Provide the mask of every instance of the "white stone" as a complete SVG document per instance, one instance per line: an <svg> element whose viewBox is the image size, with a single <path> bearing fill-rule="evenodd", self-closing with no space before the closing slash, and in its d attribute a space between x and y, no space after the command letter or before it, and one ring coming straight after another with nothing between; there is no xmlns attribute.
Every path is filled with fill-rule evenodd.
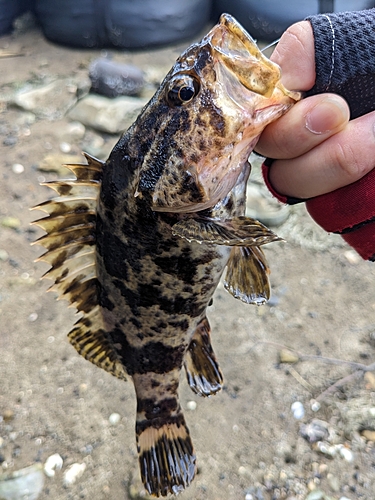
<svg viewBox="0 0 375 500"><path fill-rule="evenodd" d="M303 418L305 414L305 411L302 403L298 401L296 401L291 405L291 409L294 417L295 419L299 420Z"/></svg>
<svg viewBox="0 0 375 500"><path fill-rule="evenodd" d="M24 172L24 166L21 164L17 163L12 165L12 171L17 174L20 174Z"/></svg>
<svg viewBox="0 0 375 500"><path fill-rule="evenodd" d="M112 413L109 417L109 421L111 425L115 426L116 425L120 422L121 418L121 415L118 413Z"/></svg>
<svg viewBox="0 0 375 500"><path fill-rule="evenodd" d="M197 403L195 401L191 400L192 401L187 402L187 409L191 411L192 411L196 410L197 406Z"/></svg>
<svg viewBox="0 0 375 500"><path fill-rule="evenodd" d="M44 472L48 477L52 477L55 476L55 471L57 470L61 470L61 469L63 465L63 461L62 457L58 454L56 453L47 458L47 459L44 465Z"/></svg>
<svg viewBox="0 0 375 500"><path fill-rule="evenodd" d="M68 467L64 473L63 482L64 486L70 486L74 484L82 475L84 472L86 468L86 464L84 463L78 464L80 463L75 463Z"/></svg>

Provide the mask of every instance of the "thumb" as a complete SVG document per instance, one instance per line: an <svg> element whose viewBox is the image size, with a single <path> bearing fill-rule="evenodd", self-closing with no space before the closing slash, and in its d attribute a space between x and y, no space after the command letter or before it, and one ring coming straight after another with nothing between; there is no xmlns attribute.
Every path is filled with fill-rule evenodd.
<svg viewBox="0 0 375 500"><path fill-rule="evenodd" d="M282 36L270 59L281 67L282 73L282 82L288 90L308 91L315 85L315 55L314 38L312 28L308 21L303 21L292 25Z"/></svg>

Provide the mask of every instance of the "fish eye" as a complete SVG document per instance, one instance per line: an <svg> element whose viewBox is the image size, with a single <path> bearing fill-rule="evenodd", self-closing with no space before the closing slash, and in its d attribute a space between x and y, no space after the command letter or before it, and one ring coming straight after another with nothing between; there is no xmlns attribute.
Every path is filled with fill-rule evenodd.
<svg viewBox="0 0 375 500"><path fill-rule="evenodd" d="M189 75L184 76L180 76L176 79L171 82L170 90L168 91L167 98L169 103L174 106L180 106L189 102L195 97L199 90L199 84L197 80Z"/></svg>

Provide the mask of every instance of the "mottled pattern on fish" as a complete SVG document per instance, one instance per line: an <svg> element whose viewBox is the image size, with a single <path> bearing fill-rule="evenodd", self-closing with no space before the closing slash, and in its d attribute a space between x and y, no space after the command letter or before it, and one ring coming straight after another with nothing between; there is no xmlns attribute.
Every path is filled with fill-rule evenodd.
<svg viewBox="0 0 375 500"><path fill-rule="evenodd" d="M285 90L279 82L279 69L263 57L249 36L230 16L223 15L220 22L201 42L190 47L178 60L151 101L144 109L133 126L122 136L105 163L86 155L88 165L69 165L77 180L48 183L60 196L36 207L47 212L48 217L35 222L48 233L37 242L48 249L40 259L52 265L46 276L55 282L52 289L68 299L83 314L69 334L70 341L82 356L121 379L132 378L137 396L136 436L142 480L149 493L157 496L180 492L192 481L196 470L196 457L178 398L180 371L184 365L189 385L200 396L214 395L222 386L222 375L212 348L206 310L226 266L227 270L224 285L232 295L248 303L264 303L269 297L268 267L259 245L280 239L260 223L245 217L245 191L250 169L247 159L265 125L285 112L298 96Z"/></svg>

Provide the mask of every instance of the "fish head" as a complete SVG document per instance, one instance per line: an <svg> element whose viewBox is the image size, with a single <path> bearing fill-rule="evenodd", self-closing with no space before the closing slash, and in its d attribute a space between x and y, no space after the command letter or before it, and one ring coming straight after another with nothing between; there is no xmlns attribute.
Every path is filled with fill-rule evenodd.
<svg viewBox="0 0 375 500"><path fill-rule="evenodd" d="M288 91L280 82L281 74L280 68L263 55L252 38L232 16L223 13L220 20L200 42L189 47L178 59L139 121L144 134L151 134L150 146L144 157L139 173L139 181L135 196L149 194L153 211L185 213L195 212L212 207L230 192L235 184L264 127L285 113L300 97L300 93ZM156 125L153 136L147 124Z"/></svg>

